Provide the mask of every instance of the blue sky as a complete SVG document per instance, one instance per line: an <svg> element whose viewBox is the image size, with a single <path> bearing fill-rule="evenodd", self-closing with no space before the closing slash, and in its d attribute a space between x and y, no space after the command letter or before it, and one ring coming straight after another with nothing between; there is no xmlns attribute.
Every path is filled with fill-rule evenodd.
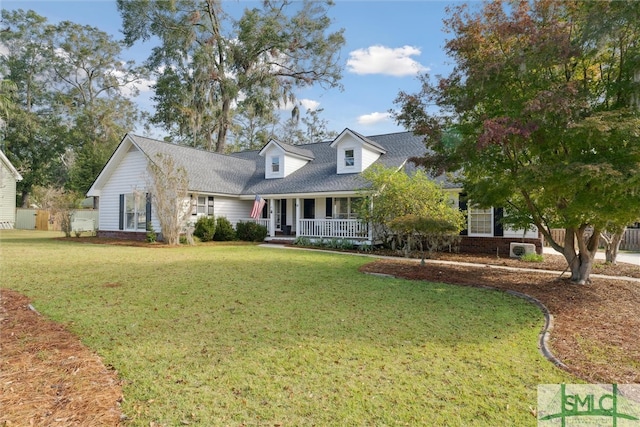
<svg viewBox="0 0 640 427"><path fill-rule="evenodd" d="M333 20L335 28L344 28L346 43L341 52L341 58L344 68L342 81L343 91L336 89L326 90L316 87L298 91L297 96L303 107L324 108L321 117L328 121L330 129L340 132L347 127L366 135L372 135L405 130L388 117L388 110L394 108L393 101L401 90L415 93L419 88L417 74L428 72L432 75L447 75L452 67L451 60L443 53L446 36L442 30L446 7L460 2L430 1L374 1L336 0L329 13ZM62 1L52 0L2 0L3 9L31 9L45 17L52 23L67 20L80 24L91 25L113 35L115 39L121 39L121 19L114 1L106 0ZM151 44L134 46L123 54L123 59L133 59L140 63L147 57ZM254 6L255 2L230 0L225 0L225 7L238 10ZM153 108L149 98L151 93L144 90L136 100L142 108Z"/></svg>

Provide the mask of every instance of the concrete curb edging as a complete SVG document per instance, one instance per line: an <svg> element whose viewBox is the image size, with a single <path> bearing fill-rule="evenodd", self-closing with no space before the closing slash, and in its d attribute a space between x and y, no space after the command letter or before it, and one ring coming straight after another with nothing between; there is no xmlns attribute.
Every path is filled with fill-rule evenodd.
<svg viewBox="0 0 640 427"><path fill-rule="evenodd" d="M537 306L543 313L545 320L544 325L539 335L538 347L541 354L559 368L569 371L569 368L553 354L549 348L549 340L554 324L553 316L545 305L539 300L529 295L519 292L511 290L507 290L504 292L523 299Z"/></svg>
<svg viewBox="0 0 640 427"><path fill-rule="evenodd" d="M523 299L532 304L538 307L543 314L545 322L541 331L540 332L538 342L538 348L542 356L558 367L568 372L570 368L554 355L549 348L549 343L550 335L553 329L553 316L545 305L539 300L529 295L519 292L511 290L506 290L489 286L482 285L472 286L473 287L484 289L505 292L516 297ZM404 278L384 273L377 273L363 272L366 274L373 275L379 277L383 277L400 279L404 279ZM466 286L464 285L454 285L451 286Z"/></svg>

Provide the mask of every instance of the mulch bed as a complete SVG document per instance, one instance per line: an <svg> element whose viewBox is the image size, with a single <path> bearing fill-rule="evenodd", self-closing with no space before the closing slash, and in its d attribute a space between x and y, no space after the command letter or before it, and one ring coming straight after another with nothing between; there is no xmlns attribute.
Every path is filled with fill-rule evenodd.
<svg viewBox="0 0 640 427"><path fill-rule="evenodd" d="M552 352L576 375L590 382L621 383L640 383L640 282L594 277L592 285L580 286L571 284L557 273L527 272L513 272L490 267L497 265L562 271L566 265L561 256L545 256L544 263L524 263L518 260L455 254L437 254L438 259L421 266L416 260L394 259L377 260L362 267L361 271L388 274L403 278L472 286L486 286L528 294L545 304L555 318L550 344ZM104 366L99 358L80 343L77 338L60 325L46 319L30 309L28 299L13 291L3 289L0 295L0 341L2 358L0 364L0 426L116 426L122 421L119 403L123 398L117 372ZM627 264L609 266L599 263L593 273L640 278L640 267ZM474 266L439 265L438 261L471 262ZM127 244L120 242L94 239L92 243Z"/></svg>
<svg viewBox="0 0 640 427"><path fill-rule="evenodd" d="M60 325L48 320L29 308L29 301L24 295L3 288L0 295L0 344L1 348L0 371L0 426L116 426L120 421L119 403L123 397L116 371L105 368L100 358L80 343L79 339Z"/></svg>

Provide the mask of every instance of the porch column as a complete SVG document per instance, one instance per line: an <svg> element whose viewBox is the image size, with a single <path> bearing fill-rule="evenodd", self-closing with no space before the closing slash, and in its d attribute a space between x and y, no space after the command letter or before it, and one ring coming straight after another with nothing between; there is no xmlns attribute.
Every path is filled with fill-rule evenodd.
<svg viewBox="0 0 640 427"><path fill-rule="evenodd" d="M300 236L301 225L300 222L301 215L300 214L300 198L296 198L295 201L295 225L296 229L295 232L297 237Z"/></svg>
<svg viewBox="0 0 640 427"><path fill-rule="evenodd" d="M271 198L270 200L269 198L269 236L274 237L275 237L276 233L275 226L275 199Z"/></svg>

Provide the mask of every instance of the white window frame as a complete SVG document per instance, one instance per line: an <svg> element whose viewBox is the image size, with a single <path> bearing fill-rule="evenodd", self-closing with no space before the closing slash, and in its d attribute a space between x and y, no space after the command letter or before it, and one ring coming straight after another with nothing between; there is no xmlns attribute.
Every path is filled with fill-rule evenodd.
<svg viewBox="0 0 640 427"><path fill-rule="evenodd" d="M207 196L206 196L199 195L195 197L196 201L196 204L195 215L204 215L206 214L207 202Z"/></svg>
<svg viewBox="0 0 640 427"><path fill-rule="evenodd" d="M487 209L475 208L470 206L467 213L468 219L467 224L468 236L475 237L493 237L494 233L494 212L493 208L485 208ZM483 215L484 219L488 214L489 220L489 232L477 232L473 231L472 227L473 219L474 215Z"/></svg>
<svg viewBox="0 0 640 427"><path fill-rule="evenodd" d="M271 172L274 173L279 173L280 171L280 156L272 156L271 159Z"/></svg>
<svg viewBox="0 0 640 427"><path fill-rule="evenodd" d="M355 149L351 148L346 148L344 151L344 164L346 168L356 167L355 166ZM349 157L348 152L352 152L350 156Z"/></svg>
<svg viewBox="0 0 640 427"><path fill-rule="evenodd" d="M341 219L358 219L357 212L354 211L354 200L361 197L335 197L333 200L333 214L332 218ZM338 200L342 199L346 199L346 207L347 205L346 214L338 211ZM342 206L342 203L339 204Z"/></svg>
<svg viewBox="0 0 640 427"><path fill-rule="evenodd" d="M147 222L151 220L146 218L146 195L143 193L124 193L123 220L123 229L126 231L146 231ZM130 227L130 214L131 216L134 227ZM140 222L141 216L145 221Z"/></svg>
<svg viewBox="0 0 640 427"><path fill-rule="evenodd" d="M191 204L192 202L192 216L214 216L214 196L198 195L192 195Z"/></svg>

